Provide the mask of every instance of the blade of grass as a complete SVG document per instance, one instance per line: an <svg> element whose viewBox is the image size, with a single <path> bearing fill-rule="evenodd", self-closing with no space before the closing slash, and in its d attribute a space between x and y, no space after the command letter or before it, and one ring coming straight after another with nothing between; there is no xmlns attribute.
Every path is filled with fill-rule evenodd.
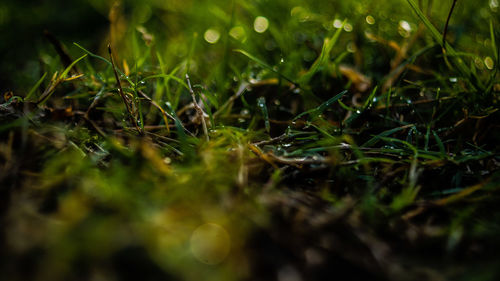
<svg viewBox="0 0 500 281"><path fill-rule="evenodd" d="M365 110L373 104L373 100L376 93L378 89L378 86L376 86L373 90L369 97L368 98L365 102L363 107L362 110L363 111Z"/></svg>
<svg viewBox="0 0 500 281"><path fill-rule="evenodd" d="M262 60L249 53L245 51L240 49L237 49L232 51L242 54L251 60L268 69L274 73L278 74L278 76L295 85L298 86L299 84L294 81L290 78L286 76L280 72L276 70L271 66Z"/></svg>
<svg viewBox="0 0 500 281"><path fill-rule="evenodd" d="M65 79L67 75L76 64L80 61L86 57L87 57L87 54L84 55L74 61L63 71L59 77L61 79Z"/></svg>
<svg viewBox="0 0 500 281"><path fill-rule="evenodd" d="M407 0L407 1L420 20L423 22L426 27L430 32L435 41L438 42L441 46L445 55L445 59L448 54L452 56L452 57L456 56L456 52L453 47L444 40L443 41L443 36L430 21L424 13L420 9L417 4L414 0ZM477 76L473 76L468 67L461 58L457 58L452 61L455 67L467 80L470 85L475 88L479 87L481 89L483 88L480 82L481 81Z"/></svg>
<svg viewBox="0 0 500 281"><path fill-rule="evenodd" d="M385 131L373 137L362 145L359 147L367 147L375 145L378 141L385 137L389 136L395 133L400 131L414 126L413 124L410 124L406 125L388 130Z"/></svg>
<svg viewBox="0 0 500 281"><path fill-rule="evenodd" d="M127 98L124 93L121 84L114 61L110 44L108 44L108 51L110 58L113 71L116 81L118 88L119 95L120 95L126 107L127 111L129 114L129 118L136 128L139 134L143 135L144 132L141 129L138 125L131 108Z"/></svg>
<svg viewBox="0 0 500 281"><path fill-rule="evenodd" d="M439 150L441 154L446 155L446 153L445 148L443 143L436 132L433 129L432 132L438 146Z"/></svg>
<svg viewBox="0 0 500 281"><path fill-rule="evenodd" d="M37 102L38 105L43 105L50 97L55 91L58 85L65 81L65 79L70 70L80 61L88 55L84 55L76 60L72 63L59 75L57 75L57 71L54 75L51 80L51 82L47 88L44 92L40 97Z"/></svg>
<svg viewBox="0 0 500 281"><path fill-rule="evenodd" d="M133 88L134 84L133 81L127 76L119 69L113 67L113 65L110 61L103 57L95 54L87 50L83 47L80 45L76 43L72 43L86 53L89 56L100 60L103 61L111 67L116 71L127 80L127 81Z"/></svg>
<svg viewBox="0 0 500 281"><path fill-rule="evenodd" d="M181 85L186 89L189 90L189 88L188 86L183 80L176 76L172 74L158 74L154 75L148 76L141 80L142 82L153 79L160 78L171 79L177 82Z"/></svg>
<svg viewBox="0 0 500 281"><path fill-rule="evenodd" d="M206 141L209 141L208 129L206 124L205 115L204 111L203 110L199 105L196 99L195 93L191 85L190 79L188 74L186 74L186 79L189 90L196 110L199 117L201 121L202 126Z"/></svg>
<svg viewBox="0 0 500 281"><path fill-rule="evenodd" d="M499 51L496 45L495 30L493 25L493 21L491 19L490 22L490 36L492 51L494 55L496 60L500 59L499 58L499 54L498 53Z"/></svg>
<svg viewBox="0 0 500 281"><path fill-rule="evenodd" d="M330 54L334 46L338 40L345 24L346 24L347 20L344 20L341 27L337 29L333 36L329 38L325 38L323 46L320 55L310 68L299 80L299 85L307 85L312 77L319 71L328 63L330 58Z"/></svg>
<svg viewBox="0 0 500 281"><path fill-rule="evenodd" d="M443 33L443 36L442 41L443 39L442 45L445 46L446 42L446 37L450 20L455 7L457 2L457 0L453 0L453 2L448 15L445 25Z"/></svg>
<svg viewBox="0 0 500 281"><path fill-rule="evenodd" d="M430 123L429 125L427 125L425 137L424 146L424 151L428 151L429 143L429 141L431 129Z"/></svg>
<svg viewBox="0 0 500 281"><path fill-rule="evenodd" d="M170 113L169 113L174 119L178 139L180 143L180 148L182 152L188 159L192 159L194 157L195 153L194 149L193 148L189 143L188 137L186 133L187 133L191 136L194 137L194 135L186 129L183 125L181 121L176 114L174 109L171 106L169 102L166 102L165 104Z"/></svg>
<svg viewBox="0 0 500 281"><path fill-rule="evenodd" d="M491 92L491 90L494 86L496 82L496 77L498 72L500 68L500 48L498 48L496 44L495 31L493 25L493 23L490 19L490 36L491 44L493 55L495 59L495 68L493 72L490 76L489 81L486 83L487 87L486 92Z"/></svg>
<svg viewBox="0 0 500 281"><path fill-rule="evenodd" d="M270 132L270 127L269 116L265 98L263 97L259 97L257 100L257 104L261 111L264 119L266 132L269 134Z"/></svg>
<svg viewBox="0 0 500 281"><path fill-rule="evenodd" d="M142 132L144 132L144 119L143 114L141 101L138 94L138 88L137 90L138 80L138 65L136 59L135 61L135 82L133 88L134 98L134 102L138 111L139 115L139 119L140 123L139 125L141 129ZM168 123L167 126L168 128Z"/></svg>
<svg viewBox="0 0 500 281"><path fill-rule="evenodd" d="M308 114L314 114L318 115L322 113L330 106L344 96L344 95L349 91L345 90L335 96L331 98L317 107L310 110L304 112L296 116L292 121L294 121Z"/></svg>
<svg viewBox="0 0 500 281"><path fill-rule="evenodd" d="M29 100L31 97L40 86L44 80L47 75L47 72L44 73L44 74L36 83L31 89L28 93L24 99L25 101L29 101Z"/></svg>
<svg viewBox="0 0 500 281"><path fill-rule="evenodd" d="M164 111L163 108L143 92L140 90L138 90L139 94L140 94L155 107L160 111L163 117L167 131L167 134L170 134L170 130L167 116L168 117L174 120L175 120L175 118L169 114Z"/></svg>

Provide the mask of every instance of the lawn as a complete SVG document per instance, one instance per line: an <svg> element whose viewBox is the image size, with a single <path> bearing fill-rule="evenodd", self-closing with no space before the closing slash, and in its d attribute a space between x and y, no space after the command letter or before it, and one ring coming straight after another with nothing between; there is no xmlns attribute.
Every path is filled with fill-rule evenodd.
<svg viewBox="0 0 500 281"><path fill-rule="evenodd" d="M373 1L237 0L22 1L3 0L0 6L0 160L0 280L276 280L280 281L319 280L500 280L500 147L499 2L495 0L462 1L404 0Z"/></svg>

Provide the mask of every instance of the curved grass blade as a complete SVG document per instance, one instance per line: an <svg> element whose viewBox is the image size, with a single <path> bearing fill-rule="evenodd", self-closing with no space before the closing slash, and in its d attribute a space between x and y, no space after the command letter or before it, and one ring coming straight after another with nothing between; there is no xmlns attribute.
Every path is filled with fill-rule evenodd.
<svg viewBox="0 0 500 281"><path fill-rule="evenodd" d="M265 62L251 54L243 50L239 49L235 49L234 52L237 52L242 54L250 59L255 62L268 69L273 72L277 74L282 78L291 83L297 86L300 85L294 81L290 78L286 76L280 72L276 70L271 66Z"/></svg>
<svg viewBox="0 0 500 281"><path fill-rule="evenodd" d="M420 20L423 22L426 27L430 32L435 41L438 42L441 46L445 55L457 56L457 53L451 45L444 40L443 41L443 36L430 21L424 13L420 9L417 3L413 0L407 0L407 1ZM479 88L480 89L484 88L479 77L472 74L469 68L461 58L457 58L452 61L456 69L467 79L469 84L475 88Z"/></svg>
<svg viewBox="0 0 500 281"><path fill-rule="evenodd" d="M443 143L437 134L433 129L432 132L438 146L439 150L442 155L446 155L446 151Z"/></svg>
<svg viewBox="0 0 500 281"><path fill-rule="evenodd" d="M30 99L31 97L40 86L41 84L44 80L47 75L47 72L44 73L44 74L31 89L28 93L24 99L26 101Z"/></svg>
<svg viewBox="0 0 500 281"><path fill-rule="evenodd" d="M450 20L453 12L455 8L457 0L453 0L453 2L448 15L445 25L443 33L443 39L442 45L444 46L446 43L446 37Z"/></svg>
<svg viewBox="0 0 500 281"><path fill-rule="evenodd" d="M102 61L109 65L112 69L113 67L113 66L111 62L105 58L101 56L95 54L85 49L85 48L78 44L74 42L73 44L79 48L91 57L93 57ZM121 76L125 78L130 85L132 85L132 87L135 87L135 83L126 75L119 69L117 67L116 70Z"/></svg>
<svg viewBox="0 0 500 281"><path fill-rule="evenodd" d="M181 79L172 74L158 74L154 75L148 76L142 79L141 82L152 79L161 78L170 79L174 80L180 84L188 90L189 90L189 88L187 84Z"/></svg>
<svg viewBox="0 0 500 281"><path fill-rule="evenodd" d="M415 126L413 124L410 124L406 125L388 130L385 131L375 136L360 146L363 147L367 147L375 145L378 141L384 138L402 130Z"/></svg>
<svg viewBox="0 0 500 281"><path fill-rule="evenodd" d="M57 71L54 75L49 85L42 95L40 97L37 102L37 104L42 105L46 102L55 91L56 87L61 83L65 81L65 78L71 69L80 61L88 55L84 55L76 60L72 63L59 75L57 75Z"/></svg>
<svg viewBox="0 0 500 281"><path fill-rule="evenodd" d="M307 85L313 76L319 71L328 63L330 58L330 54L334 46L338 40L345 24L346 24L347 20L344 20L341 27L337 30L331 38L325 38L323 46L320 55L307 72L300 78L299 83L302 85Z"/></svg>
<svg viewBox="0 0 500 281"><path fill-rule="evenodd" d="M70 70L80 61L86 57L87 57L87 54L84 55L74 61L63 71L59 77L61 79L65 79Z"/></svg>
<svg viewBox="0 0 500 281"><path fill-rule="evenodd" d="M323 113L326 109L345 95L345 94L349 91L345 90L321 104L317 107L313 109L304 112L296 116L292 121L294 121L308 114L312 115L313 114L319 115L319 114Z"/></svg>

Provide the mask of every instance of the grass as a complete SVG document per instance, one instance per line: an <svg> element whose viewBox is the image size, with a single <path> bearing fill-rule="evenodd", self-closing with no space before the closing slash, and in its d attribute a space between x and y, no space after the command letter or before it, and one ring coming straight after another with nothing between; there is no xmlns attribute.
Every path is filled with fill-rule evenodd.
<svg viewBox="0 0 500 281"><path fill-rule="evenodd" d="M349 278L355 280L496 280L499 274L498 201L500 182L498 145L499 93L498 5L483 0L477 12L472 3L423 1L312 1L189 1L125 1L116 5L93 4L95 9L109 16L110 33L105 41L97 35L92 45L51 38L57 52L47 43L38 46L40 53L39 76L5 93L0 108L1 273L10 280L317 280ZM77 58L65 66L64 57ZM8 0L5 10L16 5Z"/></svg>

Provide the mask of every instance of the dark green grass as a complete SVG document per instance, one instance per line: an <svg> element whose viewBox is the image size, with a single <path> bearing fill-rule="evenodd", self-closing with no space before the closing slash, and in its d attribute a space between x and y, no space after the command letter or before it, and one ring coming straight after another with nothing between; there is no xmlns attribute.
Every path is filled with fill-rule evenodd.
<svg viewBox="0 0 500 281"><path fill-rule="evenodd" d="M499 273L498 207L499 169L499 85L498 13L495 1L476 3L458 1L449 23L445 42L442 35L452 3L425 1L274 1L140 1L123 1L122 6L91 5L109 17L111 33L100 48L63 41L63 52L41 51L40 78L5 93L0 109L1 273L10 280L318 280L350 278L354 280L497 280ZM199 232L208 223L214 233ZM64 65L64 55L74 58L70 65ZM32 274L24 273L25 266L33 269Z"/></svg>

